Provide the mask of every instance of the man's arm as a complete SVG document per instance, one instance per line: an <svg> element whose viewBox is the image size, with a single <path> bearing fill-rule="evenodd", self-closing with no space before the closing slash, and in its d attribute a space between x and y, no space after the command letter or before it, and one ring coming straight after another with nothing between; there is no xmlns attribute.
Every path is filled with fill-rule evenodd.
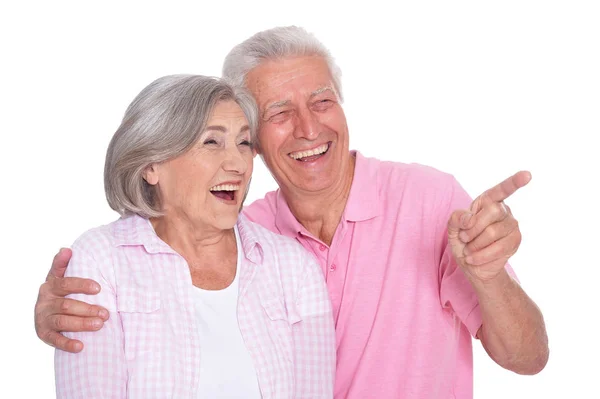
<svg viewBox="0 0 600 399"><path fill-rule="evenodd" d="M490 357L501 366L520 374L536 374L544 368L549 358L548 340L543 317L539 309L518 284L508 273L505 266L508 260L517 250L521 241L521 234L516 220L503 201L530 181L531 177L528 172L519 172L486 192L476 199L468 210L458 210L452 214L448 223L448 242L451 246L453 256L473 287L477 296L482 317L482 325L477 334Z"/></svg>
<svg viewBox="0 0 600 399"><path fill-rule="evenodd" d="M74 353L80 352L83 348L83 343L75 339L70 339L62 335L61 332L98 331L108 319L108 311L101 306L93 305L73 299L65 298L68 294L83 294L94 295L100 293L100 285L95 281L88 279L72 277L64 277L72 253L70 249L61 249L54 258L51 269L44 283L40 286L38 298L35 307L35 326L38 337L48 344L58 349Z"/></svg>
<svg viewBox="0 0 600 399"><path fill-rule="evenodd" d="M482 318L482 325L477 334L489 356L497 363L503 367L520 374L535 374L541 371L547 363L549 354L547 337L543 317L539 309L519 285L505 270L490 281L476 281L472 282L478 297Z"/></svg>
<svg viewBox="0 0 600 399"><path fill-rule="evenodd" d="M100 282L103 289L96 295L90 297L82 294L75 294L71 297L79 299L85 299L97 304L103 304L112 313L112 317L105 323L103 328L97 332L72 332L64 333L71 339L85 339L86 346L78 355L59 350L55 352L56 398L77 398L97 399L106 398L125 398L127 394L127 365L124 348L124 336L122 324L117 308L114 276L110 272L112 266L109 259L97 259L84 248L91 245L98 246L98 242L92 237L86 239L83 246L76 242L66 275L85 276Z"/></svg>

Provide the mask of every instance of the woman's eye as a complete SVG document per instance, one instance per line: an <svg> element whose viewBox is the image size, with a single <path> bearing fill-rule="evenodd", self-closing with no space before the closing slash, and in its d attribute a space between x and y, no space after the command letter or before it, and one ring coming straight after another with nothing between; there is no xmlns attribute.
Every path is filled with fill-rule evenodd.
<svg viewBox="0 0 600 399"><path fill-rule="evenodd" d="M252 147L253 143L247 140L242 141L240 144L243 145L247 146Z"/></svg>
<svg viewBox="0 0 600 399"><path fill-rule="evenodd" d="M217 144L217 142L213 139L209 139L205 141L204 142L205 145Z"/></svg>

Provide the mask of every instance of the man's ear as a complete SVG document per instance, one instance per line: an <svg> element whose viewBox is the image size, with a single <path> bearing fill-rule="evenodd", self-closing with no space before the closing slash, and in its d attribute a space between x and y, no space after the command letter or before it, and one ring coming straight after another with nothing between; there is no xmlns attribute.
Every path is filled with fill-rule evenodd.
<svg viewBox="0 0 600 399"><path fill-rule="evenodd" d="M158 172L158 164L154 163L145 168L143 173L143 177L146 182L150 185L154 185L158 184L159 179Z"/></svg>
<svg viewBox="0 0 600 399"><path fill-rule="evenodd" d="M260 149L260 140L259 142L257 138L254 145L252 148L252 156L254 156L261 155L262 151Z"/></svg>

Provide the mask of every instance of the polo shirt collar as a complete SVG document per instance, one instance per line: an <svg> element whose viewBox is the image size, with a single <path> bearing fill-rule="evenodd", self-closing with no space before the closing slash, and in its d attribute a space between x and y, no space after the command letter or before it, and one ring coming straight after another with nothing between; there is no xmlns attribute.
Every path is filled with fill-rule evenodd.
<svg viewBox="0 0 600 399"><path fill-rule="evenodd" d="M354 176L346 206L342 217L347 221L355 222L369 220L382 214L382 207L379 195L379 191L378 170L376 162L365 157L357 151L351 151L352 156L356 157ZM287 236L295 237L300 233L306 235L310 235L302 225L297 220L291 211L280 189L276 191L276 207L275 224L280 233Z"/></svg>
<svg viewBox="0 0 600 399"><path fill-rule="evenodd" d="M344 218L348 221L356 222L368 220L376 217L382 215L382 205L379 194L378 163L372 159L366 158L357 151L351 151L356 158L355 168L353 180L349 196L344 213Z"/></svg>

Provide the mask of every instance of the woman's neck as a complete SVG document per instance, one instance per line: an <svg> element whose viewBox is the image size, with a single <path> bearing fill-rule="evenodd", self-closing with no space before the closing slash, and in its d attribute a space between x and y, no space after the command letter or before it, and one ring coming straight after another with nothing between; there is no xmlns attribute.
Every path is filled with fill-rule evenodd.
<svg viewBox="0 0 600 399"><path fill-rule="evenodd" d="M223 230L194 223L187 218L167 213L163 216L150 220L157 235L187 261L194 285L204 289L222 289L230 285L235 276L237 263L237 247L234 229Z"/></svg>

